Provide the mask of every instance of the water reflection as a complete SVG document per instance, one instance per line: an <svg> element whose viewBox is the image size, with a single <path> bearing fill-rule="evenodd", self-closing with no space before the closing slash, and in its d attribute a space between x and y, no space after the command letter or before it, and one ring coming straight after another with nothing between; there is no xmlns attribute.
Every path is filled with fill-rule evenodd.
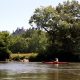
<svg viewBox="0 0 80 80"><path fill-rule="evenodd" d="M0 80L80 80L80 64L78 63L63 64L65 65L62 64L57 65L59 64L57 64L53 65L55 64L50 64L36 63L27 63L15 62L11 62L9 63L0 63Z"/></svg>

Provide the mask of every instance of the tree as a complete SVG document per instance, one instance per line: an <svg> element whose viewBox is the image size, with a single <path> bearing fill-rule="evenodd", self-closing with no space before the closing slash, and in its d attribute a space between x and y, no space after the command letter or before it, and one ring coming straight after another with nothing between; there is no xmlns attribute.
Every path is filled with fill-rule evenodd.
<svg viewBox="0 0 80 80"><path fill-rule="evenodd" d="M48 49L48 54L50 50L51 52L52 50L52 54L50 55L54 55L56 57L63 58L68 60L69 58L71 61L71 56L76 53L76 48L78 48L77 45L80 44L79 42L80 38L80 5L77 1L73 0L74 1L69 2L71 1L67 1L62 4L60 4L55 8L51 6L45 7L43 7L35 9L35 11L33 15L33 17L32 15L29 22L32 26L33 23L35 23L38 29L44 29L49 35L50 43L49 43L50 45Z"/></svg>
<svg viewBox="0 0 80 80"><path fill-rule="evenodd" d="M24 53L29 53L36 52L34 53L43 52L46 50L47 44L48 46L47 39L46 32L39 30L38 30L34 28L29 28L31 29L27 29L24 34L20 35L22 34L15 36L17 35L11 35L10 38L10 44L9 49L14 53L19 53L17 52Z"/></svg>
<svg viewBox="0 0 80 80"><path fill-rule="evenodd" d="M10 53L12 52L8 49L9 43L9 36L10 36L8 32L0 32L0 61L3 61L10 58Z"/></svg>
<svg viewBox="0 0 80 80"><path fill-rule="evenodd" d="M21 36L27 39L28 41L28 51L31 52L38 52L36 53L41 52L45 50L47 45L48 45L47 40L46 32L39 30L38 30L34 28L30 29L29 29Z"/></svg>
<svg viewBox="0 0 80 80"><path fill-rule="evenodd" d="M25 29L22 27L23 28L18 28L11 34L15 36L16 35L20 35L24 33L25 33Z"/></svg>
<svg viewBox="0 0 80 80"><path fill-rule="evenodd" d="M18 53L19 52L23 53L24 51L24 53L28 51L28 40L27 39L22 37L18 35L19 36L11 36L10 40L10 44L9 49L14 53Z"/></svg>

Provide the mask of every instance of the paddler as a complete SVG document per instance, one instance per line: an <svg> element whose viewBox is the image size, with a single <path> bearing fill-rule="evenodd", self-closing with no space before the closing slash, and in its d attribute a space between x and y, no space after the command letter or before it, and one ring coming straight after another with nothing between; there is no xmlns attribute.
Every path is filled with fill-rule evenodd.
<svg viewBox="0 0 80 80"><path fill-rule="evenodd" d="M55 62L59 62L58 58L55 58Z"/></svg>

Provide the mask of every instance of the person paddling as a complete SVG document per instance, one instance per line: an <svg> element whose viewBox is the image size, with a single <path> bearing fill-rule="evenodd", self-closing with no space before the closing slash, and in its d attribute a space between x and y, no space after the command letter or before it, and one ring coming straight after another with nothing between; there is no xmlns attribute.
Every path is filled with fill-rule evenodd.
<svg viewBox="0 0 80 80"><path fill-rule="evenodd" d="M58 58L55 58L55 62L59 62Z"/></svg>

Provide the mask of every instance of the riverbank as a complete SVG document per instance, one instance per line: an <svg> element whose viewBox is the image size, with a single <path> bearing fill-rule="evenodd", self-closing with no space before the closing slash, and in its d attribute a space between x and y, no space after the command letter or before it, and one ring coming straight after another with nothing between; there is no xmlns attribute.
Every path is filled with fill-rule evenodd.
<svg viewBox="0 0 80 80"><path fill-rule="evenodd" d="M34 57L38 54L36 53L15 53L11 54L10 58L11 56L10 60L19 61L25 59L29 59L30 57Z"/></svg>

